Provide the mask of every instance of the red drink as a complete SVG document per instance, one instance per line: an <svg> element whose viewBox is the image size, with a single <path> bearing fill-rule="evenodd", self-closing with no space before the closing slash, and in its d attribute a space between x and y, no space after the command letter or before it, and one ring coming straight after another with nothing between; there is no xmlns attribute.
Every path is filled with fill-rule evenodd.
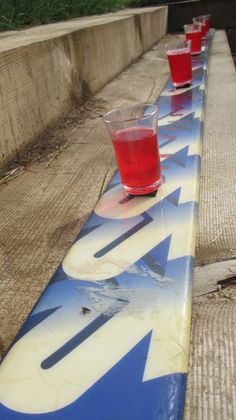
<svg viewBox="0 0 236 420"><path fill-rule="evenodd" d="M103 118L113 143L114 148L123 186L127 193L135 195L143 195L148 194L158 189L162 182L160 166L160 161L157 138L158 110L157 106L152 104L139 104L126 107L118 108L105 114Z"/></svg>
<svg viewBox="0 0 236 420"><path fill-rule="evenodd" d="M201 43L202 35L201 30L197 31L198 30L192 30L194 31L189 31L185 32L186 39L192 41L191 46L191 52L193 55L202 53L201 52Z"/></svg>
<svg viewBox="0 0 236 420"><path fill-rule="evenodd" d="M133 194L141 194L144 192L139 192L140 187L143 188L147 187L145 193L151 192L157 188L152 188L152 184L156 183L161 180L161 176L160 161L157 142L157 132L150 128L143 126L131 127L122 129L117 131L112 134L112 140L122 181L127 191L131 188Z"/></svg>
<svg viewBox="0 0 236 420"><path fill-rule="evenodd" d="M207 29L206 22L205 20L202 24L202 37L206 37L205 36L207 32Z"/></svg>
<svg viewBox="0 0 236 420"><path fill-rule="evenodd" d="M202 26L202 31L201 29L202 38L204 38L206 34L207 30L206 21L204 17L202 21L201 20Z"/></svg>
<svg viewBox="0 0 236 420"><path fill-rule="evenodd" d="M206 26L206 33L208 33L210 29L210 15L207 15L206 18L205 22Z"/></svg>
<svg viewBox="0 0 236 420"><path fill-rule="evenodd" d="M202 26L201 30L202 34L202 38L204 38L206 34L209 30L210 20L210 15L201 15L201 16L193 18L194 25L200 23Z"/></svg>
<svg viewBox="0 0 236 420"><path fill-rule="evenodd" d="M202 23L203 27L202 29L204 34L203 36L204 36L209 32L210 26L210 15L203 15L199 17L200 22Z"/></svg>
<svg viewBox="0 0 236 420"><path fill-rule="evenodd" d="M190 49L188 48L181 48L183 49L178 49L168 50L167 53L172 81L174 86L178 87L183 86L192 82L192 71L191 58Z"/></svg>

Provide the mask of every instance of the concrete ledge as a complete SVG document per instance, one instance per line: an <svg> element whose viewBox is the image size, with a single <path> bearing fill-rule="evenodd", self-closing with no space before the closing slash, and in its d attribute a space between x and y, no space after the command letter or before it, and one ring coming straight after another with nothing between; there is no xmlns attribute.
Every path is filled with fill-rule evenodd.
<svg viewBox="0 0 236 420"><path fill-rule="evenodd" d="M236 258L236 246L235 242L236 232L235 216L236 200L235 192L236 170L235 162L236 150L236 121L235 117L236 101L236 75L234 63L230 51L225 31L217 31L213 40L212 50L209 63L208 84L207 88L202 165L200 188L199 217L196 245L196 265L205 265L220 261Z"/></svg>
<svg viewBox="0 0 236 420"><path fill-rule="evenodd" d="M142 9L128 9L121 12L100 16L90 17L52 24L14 33L10 32L5 36L0 37L0 117L1 121L0 130L0 167L27 145L41 135L45 129L56 121L59 117L68 113L74 102L79 103L89 96L94 94L151 47L166 33L168 7L155 7Z"/></svg>
<svg viewBox="0 0 236 420"><path fill-rule="evenodd" d="M203 145L202 169L200 187L199 218L197 231L196 252L196 265L208 266L208 273L211 267L207 264L218 262L222 260L235 260L236 256L235 238L236 234L235 216L236 200L235 191L236 121L235 117L236 101L236 74L225 31L217 31L214 37L209 65ZM184 420L201 419L235 419L236 415L235 394L236 396L235 369L236 332L235 326L236 302L235 284L221 292L203 295L193 299L193 312L191 332L190 361L190 366L187 384L186 404ZM226 271L231 272L229 263Z"/></svg>

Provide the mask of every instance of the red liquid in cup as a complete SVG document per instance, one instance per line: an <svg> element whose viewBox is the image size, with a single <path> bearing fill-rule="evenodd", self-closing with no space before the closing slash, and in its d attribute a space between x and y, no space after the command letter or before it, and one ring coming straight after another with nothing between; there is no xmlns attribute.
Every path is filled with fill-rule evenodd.
<svg viewBox="0 0 236 420"><path fill-rule="evenodd" d="M175 87L176 86L183 86L186 84L191 83L192 79L192 74L191 55L189 49L183 48L184 49L180 49L173 51L168 51L167 53L172 81Z"/></svg>
<svg viewBox="0 0 236 420"><path fill-rule="evenodd" d="M201 43L202 35L201 31L194 31L190 32L186 32L185 35L187 40L191 40L192 41L191 46L191 53L194 54L200 54L201 52Z"/></svg>
<svg viewBox="0 0 236 420"><path fill-rule="evenodd" d="M203 38L209 31L210 27L210 16L201 16L199 17L201 24L202 22L202 34Z"/></svg>
<svg viewBox="0 0 236 420"><path fill-rule="evenodd" d="M157 133L153 129L146 127L133 127L119 130L112 135L112 140L115 151L122 182L126 186L133 188L137 188L149 186L161 179L161 174L159 153L157 143ZM152 191L157 188L150 188L150 190L144 191L147 193Z"/></svg>
<svg viewBox="0 0 236 420"><path fill-rule="evenodd" d="M202 22L202 32L201 30L202 34L202 38L204 38L207 32L207 29L206 22Z"/></svg>
<svg viewBox="0 0 236 420"><path fill-rule="evenodd" d="M207 17L205 22L206 28L206 33L209 32L210 26L210 17Z"/></svg>

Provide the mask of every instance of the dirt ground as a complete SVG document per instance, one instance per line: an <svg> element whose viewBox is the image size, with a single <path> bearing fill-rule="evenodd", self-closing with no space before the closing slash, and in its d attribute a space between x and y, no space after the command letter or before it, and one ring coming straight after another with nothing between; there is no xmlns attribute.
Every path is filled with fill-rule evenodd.
<svg viewBox="0 0 236 420"><path fill-rule="evenodd" d="M0 184L3 183L24 170L28 171L30 166L34 163L45 162L46 166L50 166L60 153L69 145L68 130L72 130L73 133L78 127L82 126L86 119L92 120L100 116L104 113L106 101L92 97L83 104L75 106L74 108L68 116L60 120L56 125L44 132L42 136L37 139L14 158L4 167L0 173Z"/></svg>

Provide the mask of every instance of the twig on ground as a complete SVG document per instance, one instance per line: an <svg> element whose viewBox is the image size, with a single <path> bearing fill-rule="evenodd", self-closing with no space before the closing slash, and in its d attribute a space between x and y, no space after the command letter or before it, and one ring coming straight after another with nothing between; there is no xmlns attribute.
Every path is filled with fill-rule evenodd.
<svg viewBox="0 0 236 420"><path fill-rule="evenodd" d="M147 104L151 98L156 87L156 82L154 81L153 85L149 93L148 97L146 101Z"/></svg>
<svg viewBox="0 0 236 420"><path fill-rule="evenodd" d="M223 231L223 229L221 229L221 230L214 239L210 242L209 242L208 246L209 245L213 243L219 238Z"/></svg>
<svg viewBox="0 0 236 420"><path fill-rule="evenodd" d="M230 300L233 300L231 296L227 295L222 289L221 284L218 285L218 290L219 294L224 296L226 298Z"/></svg>
<svg viewBox="0 0 236 420"><path fill-rule="evenodd" d="M236 272L232 270L232 269L228 267L228 271L232 272L230 273L236 274Z"/></svg>
<svg viewBox="0 0 236 420"><path fill-rule="evenodd" d="M0 181L0 185L3 184L4 184L17 177L23 174L25 169L24 166L20 166L20 167L15 168L10 171L6 173Z"/></svg>
<svg viewBox="0 0 236 420"><path fill-rule="evenodd" d="M68 146L69 142L70 139L67 140L69 141L67 141L62 145L52 154L51 155L51 159L46 163L45 167L47 167L51 166L51 164L58 156L64 149Z"/></svg>

